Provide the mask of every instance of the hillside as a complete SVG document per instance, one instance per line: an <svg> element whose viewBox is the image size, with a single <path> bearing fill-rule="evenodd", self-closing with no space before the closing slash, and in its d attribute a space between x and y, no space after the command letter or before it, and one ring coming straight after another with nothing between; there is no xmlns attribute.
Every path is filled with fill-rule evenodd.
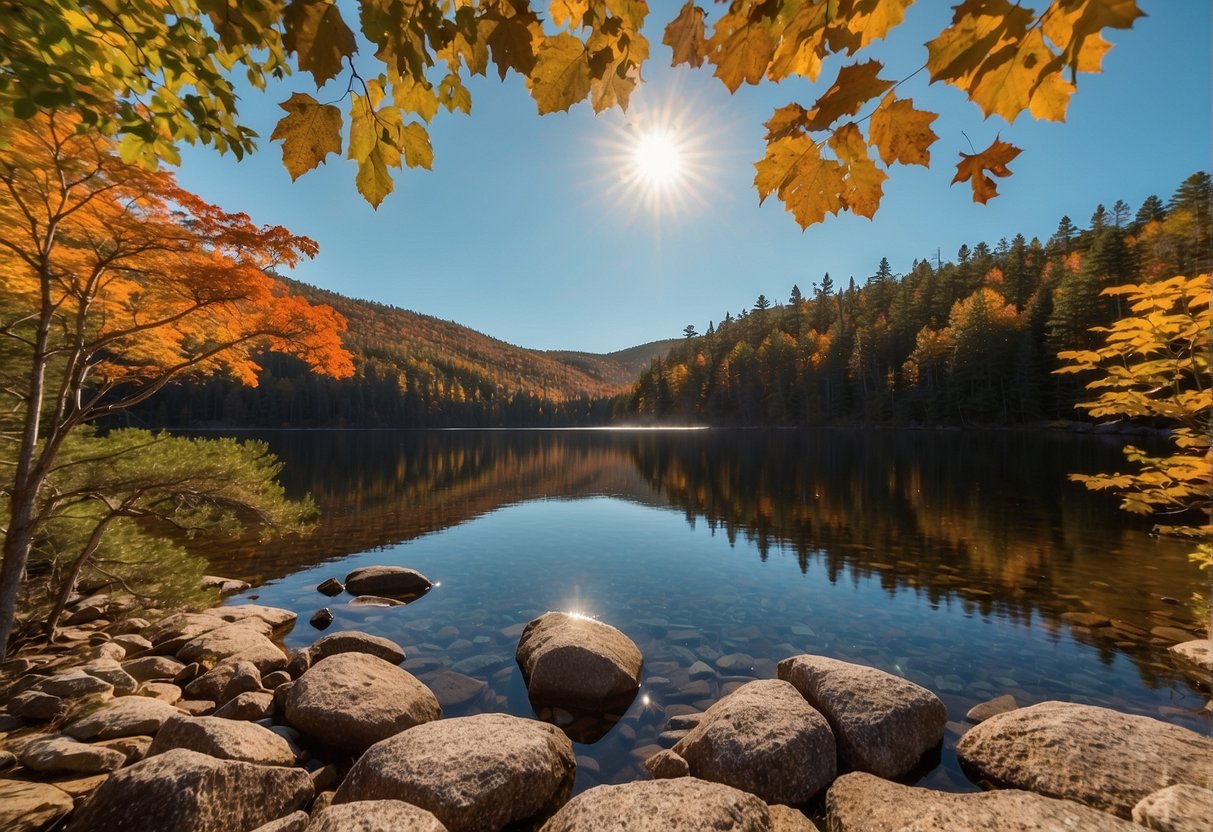
<svg viewBox="0 0 1213 832"><path fill-rule="evenodd" d="M400 427L555 425L602 423L609 418L613 397L627 390L653 358L665 354L677 340L659 341L608 354L524 349L447 320L376 302L356 299L286 278L279 278L295 293L332 307L346 317L349 327L342 340L355 357L355 377L338 381L315 377L299 361L276 355L265 355L258 387L248 389L226 379L211 379L166 390L138 410L140 418L154 426Z"/></svg>

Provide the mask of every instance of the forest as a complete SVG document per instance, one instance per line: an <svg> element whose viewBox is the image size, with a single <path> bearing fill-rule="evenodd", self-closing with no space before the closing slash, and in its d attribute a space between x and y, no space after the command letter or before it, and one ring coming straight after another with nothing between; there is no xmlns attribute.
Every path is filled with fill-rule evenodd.
<svg viewBox="0 0 1213 832"><path fill-rule="evenodd" d="M1097 206L1084 229L1065 215L1047 242L1017 234L992 246L985 242L961 246L953 262L932 258L917 260L899 277L884 257L871 276L839 286L827 272L804 293L797 282L785 304L760 296L752 307L710 323L702 336L690 325L684 341L645 370L616 417L716 424L812 424L879 423L971 425L1020 424L1086 418L1074 406L1087 397L1082 376L1057 374L1060 352L1093 348L1102 338L1100 330L1129 313L1120 298L1100 294L1111 287L1209 271L1211 258L1210 175L1200 171L1186 178L1167 201L1151 195L1135 210L1123 201Z"/></svg>

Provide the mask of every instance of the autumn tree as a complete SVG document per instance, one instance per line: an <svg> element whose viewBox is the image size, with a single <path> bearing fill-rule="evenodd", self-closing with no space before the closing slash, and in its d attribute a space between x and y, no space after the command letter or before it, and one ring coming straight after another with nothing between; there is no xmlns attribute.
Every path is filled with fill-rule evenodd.
<svg viewBox="0 0 1213 832"><path fill-rule="evenodd" d="M433 157L427 126L440 110L470 112L472 101L467 82L474 75L517 73L524 78L540 114L563 111L587 99L595 112L627 106L652 48L643 31L649 12L646 0L474 0L470 2L357 0L357 23L351 28L335 0L175 0L65 0L7 4L0 25L0 124L54 108L73 111L84 125L119 135L125 160L177 162L180 142L201 143L241 156L254 150L256 135L242 122L233 80L238 77L258 88L297 69L312 79L280 105L286 113L271 135L293 179L342 152L357 163L356 187L376 207L392 190L395 167L429 167ZM819 97L778 108L767 123L766 148L753 180L761 200L775 194L803 228L842 210L873 217L893 165L930 165L936 114L917 109L903 87L922 67L890 67L860 54L874 42L893 36L913 0L728 0L708 9L688 0L663 30L674 65L708 66L731 93L744 84L833 78ZM1052 0L1040 11L1006 0L970 0L955 5L951 22L925 45L928 80L960 90L987 116L1063 121L1080 73L1098 72L1110 45L1102 31L1129 28L1141 14L1135 0ZM989 201L1020 149L996 136L981 152L961 153L954 181L970 184L975 202ZM334 79L345 85L344 110L311 94Z"/></svg>
<svg viewBox="0 0 1213 832"><path fill-rule="evenodd" d="M59 463L65 444L81 428L146 400L173 380L189 374L225 373L247 384L257 384L258 354L266 349L298 356L319 372L340 376L353 372L339 337L345 322L332 310L290 295L265 269L316 254L316 243L277 227L258 227L245 215L225 212L177 186L172 176L123 161L113 140L83 128L78 115L53 113L5 125L0 140L0 188L0 341L4 353L1 425L9 467L2 486L7 507L0 581L0 656L6 649L30 552L44 518L38 512L44 489Z"/></svg>

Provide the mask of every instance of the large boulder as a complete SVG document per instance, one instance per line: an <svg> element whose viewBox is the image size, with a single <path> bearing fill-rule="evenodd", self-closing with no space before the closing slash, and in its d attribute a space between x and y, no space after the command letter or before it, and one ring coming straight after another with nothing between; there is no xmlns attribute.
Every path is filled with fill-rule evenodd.
<svg viewBox="0 0 1213 832"><path fill-rule="evenodd" d="M148 758L180 747L221 759L236 760L264 765L290 766L295 764L296 756L284 738L260 725L216 717L193 717L178 715L166 721L154 738L147 754Z"/></svg>
<svg viewBox="0 0 1213 832"><path fill-rule="evenodd" d="M1213 639L1201 639L1187 641L1170 647L1169 652L1175 662L1186 675L1207 686L1213 686Z"/></svg>
<svg viewBox="0 0 1213 832"><path fill-rule="evenodd" d="M17 756L22 765L31 770L46 774L70 772L89 774L105 773L116 770L126 763L127 756L119 751L104 747L80 742L70 738L56 735L43 735L22 745Z"/></svg>
<svg viewBox="0 0 1213 832"><path fill-rule="evenodd" d="M66 832L162 832L173 829L182 832L226 832L251 829L284 816L305 804L314 795L311 780L304 770L219 759L185 749L176 749L144 760L111 775L72 818Z"/></svg>
<svg viewBox="0 0 1213 832"><path fill-rule="evenodd" d="M1196 786L1188 784L1178 784L1158 791L1142 799L1132 810L1132 818L1136 824L1158 832L1208 832L1213 829L1213 793L1208 786Z"/></svg>
<svg viewBox="0 0 1213 832"><path fill-rule="evenodd" d="M1098 811L1072 802L1050 798L1029 792L1013 790L963 794L949 793L901 785L866 773L854 772L838 778L826 794L828 828L833 832L951 832L957 830L982 830L986 832L1041 832L1045 830L1087 830L1105 832L1140 832L1140 828Z"/></svg>
<svg viewBox="0 0 1213 832"><path fill-rule="evenodd" d="M173 680L184 667L184 664L172 658L164 656L146 656L121 663L122 669L138 682L162 680Z"/></svg>
<svg viewBox="0 0 1213 832"><path fill-rule="evenodd" d="M249 620L230 623L200 635L184 645L176 654L179 659L188 662L196 662L212 667L229 659L238 659L250 662L263 674L283 668L287 665L287 658L283 650L267 638L253 623L261 622L257 617Z"/></svg>
<svg viewBox="0 0 1213 832"><path fill-rule="evenodd" d="M395 665L400 665L405 659L405 653L399 645L388 639L357 631L342 631L325 636L294 654L287 669L291 676L296 678L318 661L334 655L353 652L369 654Z"/></svg>
<svg viewBox="0 0 1213 832"><path fill-rule="evenodd" d="M379 741L412 727L441 717L441 709L432 692L408 672L377 657L364 653L340 653L317 662L291 685L285 697L284 707L286 719L290 724L322 745L352 751L361 751Z"/></svg>
<svg viewBox="0 0 1213 832"><path fill-rule="evenodd" d="M410 729L375 744L361 756L337 791L333 804L365 800L398 799L428 809L452 832L495 832L508 824L530 818L559 805L566 798L575 774L575 760L571 742L556 726L503 714L485 714L430 722Z"/></svg>
<svg viewBox="0 0 1213 832"><path fill-rule="evenodd" d="M711 706L696 727L674 745L672 751L685 759L692 777L725 784L754 794L769 803L799 804L806 802L832 782L836 774L836 750L834 737L824 717L812 708L791 684L778 680L757 680L746 684Z"/></svg>
<svg viewBox="0 0 1213 832"><path fill-rule="evenodd" d="M731 832L774 832L767 805L753 795L721 784L688 777L682 778L631 782L620 785L603 785L588 790L567 803L542 827L541 832L599 832L603 830L626 830L630 832L655 832L713 830L727 830Z"/></svg>
<svg viewBox="0 0 1213 832"><path fill-rule="evenodd" d="M0 828L8 832L37 832L48 827L56 820L71 811L74 805L71 796L61 789L49 784L0 779Z"/></svg>
<svg viewBox="0 0 1213 832"><path fill-rule="evenodd" d="M179 713L176 708L158 699L138 696L129 696L114 700L101 708L67 725L64 732L78 740L102 740L141 735L154 735L167 719Z"/></svg>
<svg viewBox="0 0 1213 832"><path fill-rule="evenodd" d="M777 677L791 683L813 707L825 717L833 731L841 764L847 768L869 772L885 778L895 778L911 770L923 755L941 742L948 712L941 700L930 691L909 681L873 668L819 656L802 655L779 662Z"/></svg>
<svg viewBox="0 0 1213 832"><path fill-rule="evenodd" d="M153 627L148 636L156 651L161 654L173 654L187 643L200 635L225 626L230 623L217 616L201 613L178 613L161 620Z"/></svg>
<svg viewBox="0 0 1213 832"><path fill-rule="evenodd" d="M968 731L958 742L956 750L962 764L973 773L1003 787L1024 789L1081 803L1128 818L1137 803L1151 793L1168 786L1183 783L1206 787L1213 779L1213 740L1187 729L1147 717L1127 715L1106 708L1061 702L1047 702L995 716Z"/></svg>
<svg viewBox="0 0 1213 832"><path fill-rule="evenodd" d="M354 802L330 806L317 813L306 828L306 832L447 832L447 828L430 812L417 806L397 800L373 800Z"/></svg>
<svg viewBox="0 0 1213 832"><path fill-rule="evenodd" d="M586 709L610 709L627 706L638 690L643 661L641 653L632 640L617 629L594 619L558 612L548 612L530 622L522 632L515 654L532 702Z"/></svg>
<svg viewBox="0 0 1213 832"><path fill-rule="evenodd" d="M346 591L355 596L378 596L390 598L413 598L418 597L428 591L432 585L428 578L415 570L397 566L371 566L357 569L348 574L345 581Z"/></svg>
<svg viewBox="0 0 1213 832"><path fill-rule="evenodd" d="M284 630L293 624L297 618L297 613L285 609L253 604L238 605L218 607L206 611L207 614L213 615L226 621L248 623L255 620L260 622L269 627L273 631Z"/></svg>

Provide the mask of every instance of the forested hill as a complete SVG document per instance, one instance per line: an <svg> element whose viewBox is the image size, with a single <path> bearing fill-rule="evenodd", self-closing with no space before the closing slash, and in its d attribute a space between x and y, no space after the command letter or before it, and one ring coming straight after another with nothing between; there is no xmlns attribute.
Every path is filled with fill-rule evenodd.
<svg viewBox="0 0 1213 832"><path fill-rule="evenodd" d="M211 379L166 389L140 408L136 420L155 426L372 427L498 426L588 424L607 421L612 397L626 390L654 357L665 353L675 341L660 341L609 354L530 350L510 344L452 322L372 301L354 299L282 277L292 292L334 308L349 321L343 341L355 357L355 377L338 381L314 375L299 361L278 355L265 355L258 387L249 389L226 379Z"/></svg>
<svg viewBox="0 0 1213 832"><path fill-rule="evenodd" d="M1108 325L1127 312L1119 298L1100 295L1107 287L1209 272L1213 256L1210 175L1202 171L1187 178L1167 201L1151 195L1137 210L1118 199L1110 209L1098 205L1084 228L1063 216L1048 241L1022 236L961 246L954 261L920 260L899 277L883 258L871 276L836 282L827 274L792 287L786 305L760 296L752 308L710 324L703 335L691 335L644 372L623 409L628 415L660 420L752 424L908 422L961 424L1022 423L1075 417L1074 404L1084 398L1083 378L1055 374L1059 351L1093 348L1101 338L1089 329Z"/></svg>

